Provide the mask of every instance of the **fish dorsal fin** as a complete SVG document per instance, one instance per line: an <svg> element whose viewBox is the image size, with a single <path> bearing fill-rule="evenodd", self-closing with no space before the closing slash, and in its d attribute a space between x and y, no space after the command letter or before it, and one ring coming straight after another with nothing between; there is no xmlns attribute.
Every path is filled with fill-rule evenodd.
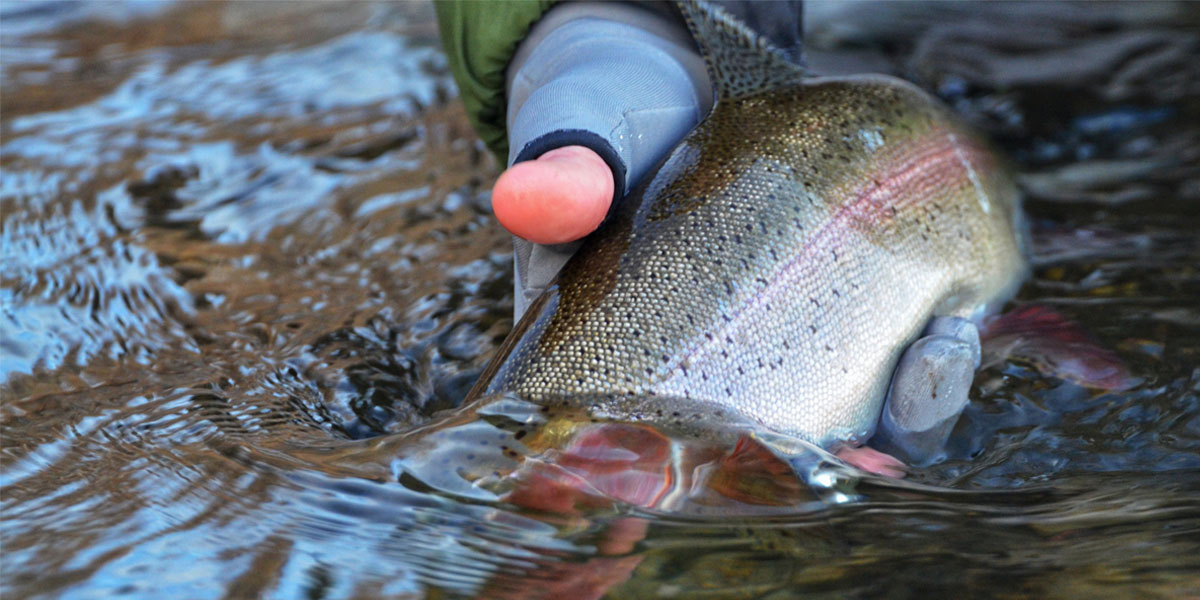
<svg viewBox="0 0 1200 600"><path fill-rule="evenodd" d="M719 6L700 0L684 0L676 3L705 61L715 89L716 101L739 98L777 87L798 84L810 75L804 68L788 60L784 53Z"/></svg>

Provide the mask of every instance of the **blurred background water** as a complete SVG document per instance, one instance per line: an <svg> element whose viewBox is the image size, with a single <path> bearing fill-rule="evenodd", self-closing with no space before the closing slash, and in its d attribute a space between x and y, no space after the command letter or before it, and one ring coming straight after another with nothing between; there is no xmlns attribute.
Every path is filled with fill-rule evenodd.
<svg viewBox="0 0 1200 600"><path fill-rule="evenodd" d="M821 72L884 71L907 77L938 95L997 140L1020 170L1035 231L1035 273L1013 304L1038 303L1077 321L1128 365L1139 384L1121 393L1089 390L1016 360L995 360L982 372L944 462L911 473L907 483L864 482L862 501L794 514L730 518L641 513L649 532L623 556L598 556L596 537L629 514L622 510L566 524L501 505L455 500L402 484L382 465L345 458L457 404L512 325L509 239L490 217L488 190L497 170L457 106L429 4L400 2L5 2L0 5L0 329L0 537L5 598L370 598L574 596L716 598L865 597L1200 597L1200 86L1200 10L1191 3L809 3L809 62Z"/></svg>

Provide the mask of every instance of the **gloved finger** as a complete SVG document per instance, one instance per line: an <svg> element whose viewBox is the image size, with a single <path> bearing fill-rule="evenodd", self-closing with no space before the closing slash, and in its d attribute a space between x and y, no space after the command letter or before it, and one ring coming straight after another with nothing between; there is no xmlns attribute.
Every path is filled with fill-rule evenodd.
<svg viewBox="0 0 1200 600"><path fill-rule="evenodd" d="M943 335L958 339L970 345L972 349L973 364L977 369L981 363L981 342L978 327L969 320L958 317L944 316L933 318L921 336L926 337Z"/></svg>
<svg viewBox="0 0 1200 600"><path fill-rule="evenodd" d="M548 288L554 277L582 244L582 240L565 244L549 245L537 244L514 236L514 323L520 320L531 303Z"/></svg>
<svg viewBox="0 0 1200 600"><path fill-rule="evenodd" d="M704 64L681 21L635 3L565 3L550 10L518 48L509 71L507 119L510 164L535 159L551 149L572 145L586 146L601 156L614 172L616 201L630 188L696 125L712 104L712 92Z"/></svg>
<svg viewBox="0 0 1200 600"><path fill-rule="evenodd" d="M871 440L872 446L914 465L927 465L942 455L946 440L966 405L980 354L978 332L974 325L963 319L946 317L935 319L927 330L927 335L914 342L905 352L897 366L875 436Z"/></svg>

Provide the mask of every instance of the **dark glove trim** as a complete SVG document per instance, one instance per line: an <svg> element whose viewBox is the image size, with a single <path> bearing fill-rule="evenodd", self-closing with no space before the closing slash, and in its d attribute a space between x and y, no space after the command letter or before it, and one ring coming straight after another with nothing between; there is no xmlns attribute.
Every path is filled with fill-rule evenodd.
<svg viewBox="0 0 1200 600"><path fill-rule="evenodd" d="M513 164L533 160L552 150L566 146L577 145L586 147L597 153L609 167L613 174L614 182L614 195L609 214L613 211L624 195L627 169L617 152L605 138L593 132L580 129L560 129L545 134L536 138L525 145L515 158Z"/></svg>

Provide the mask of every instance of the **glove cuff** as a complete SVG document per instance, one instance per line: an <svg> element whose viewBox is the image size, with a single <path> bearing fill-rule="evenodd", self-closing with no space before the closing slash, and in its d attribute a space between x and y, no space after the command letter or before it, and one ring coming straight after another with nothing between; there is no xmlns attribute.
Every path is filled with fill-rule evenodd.
<svg viewBox="0 0 1200 600"><path fill-rule="evenodd" d="M625 191L627 170L625 163L609 141L596 133L580 129L559 129L542 135L524 145L513 159L512 164L533 160L545 153L558 148L575 145L589 148L601 157L611 170L614 181L614 196L609 211L611 215Z"/></svg>

